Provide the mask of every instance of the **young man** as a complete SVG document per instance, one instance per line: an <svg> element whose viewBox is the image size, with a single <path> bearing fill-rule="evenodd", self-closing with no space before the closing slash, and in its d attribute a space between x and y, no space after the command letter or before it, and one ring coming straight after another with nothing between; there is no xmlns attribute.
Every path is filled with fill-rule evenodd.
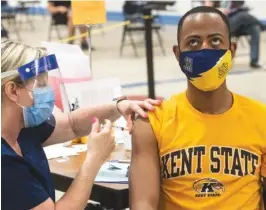
<svg viewBox="0 0 266 210"><path fill-rule="evenodd" d="M266 177L266 105L231 92L227 88L225 79L232 66L232 62L236 49L236 45L230 42L230 29L227 17L217 9L210 7L197 7L186 13L181 19L178 25L178 46L174 46L173 50L183 73L188 77L188 86L186 92L173 96L170 100L166 101L153 113L149 113L149 120L137 119L133 133L132 162L130 172L130 205L132 210L200 210L205 209L234 210L239 209L244 210L259 209L262 199L260 177Z"/></svg>

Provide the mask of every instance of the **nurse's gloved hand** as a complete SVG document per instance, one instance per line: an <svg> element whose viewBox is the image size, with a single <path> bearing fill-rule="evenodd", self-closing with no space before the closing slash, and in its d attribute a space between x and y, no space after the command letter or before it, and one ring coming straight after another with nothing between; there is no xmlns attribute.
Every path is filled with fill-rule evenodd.
<svg viewBox="0 0 266 210"><path fill-rule="evenodd" d="M151 111L151 112L155 110L154 106L160 106L162 102L162 101L159 100L147 99L143 101L123 100L119 102L118 101L117 107L120 113L124 116L127 121L129 130L131 131L133 126L133 122L136 114L139 115L144 118L148 118L147 111Z"/></svg>
<svg viewBox="0 0 266 210"><path fill-rule="evenodd" d="M113 133L112 132L112 124L110 120L105 120L105 123L101 129L100 125L99 120L96 118L93 119L92 130L87 145L88 145L87 156L87 157L92 158L96 160L98 160L102 163L106 161L106 160L114 149L115 147L115 138Z"/></svg>

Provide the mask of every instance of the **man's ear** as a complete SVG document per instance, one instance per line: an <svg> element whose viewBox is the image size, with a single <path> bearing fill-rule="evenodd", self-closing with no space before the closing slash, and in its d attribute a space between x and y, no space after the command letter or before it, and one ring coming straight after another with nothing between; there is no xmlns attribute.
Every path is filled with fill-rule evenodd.
<svg viewBox="0 0 266 210"><path fill-rule="evenodd" d="M235 42L231 42L231 49L230 49L232 54L232 58L236 57L235 56L235 55L237 48L237 43Z"/></svg>
<svg viewBox="0 0 266 210"><path fill-rule="evenodd" d="M180 51L178 45L174 45L173 47L173 51L177 60L179 61Z"/></svg>

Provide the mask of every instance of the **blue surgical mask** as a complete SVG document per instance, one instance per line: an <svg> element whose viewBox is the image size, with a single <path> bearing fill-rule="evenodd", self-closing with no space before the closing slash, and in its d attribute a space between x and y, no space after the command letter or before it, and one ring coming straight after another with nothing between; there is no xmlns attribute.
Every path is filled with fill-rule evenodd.
<svg viewBox="0 0 266 210"><path fill-rule="evenodd" d="M41 124L47 120L48 120L52 113L54 108L55 102L55 98L54 93L51 87L47 86L46 87L36 88L33 89L33 96L34 104L30 107L25 107L21 105L19 105L23 108L23 112L24 122L25 128L31 127L35 127Z"/></svg>

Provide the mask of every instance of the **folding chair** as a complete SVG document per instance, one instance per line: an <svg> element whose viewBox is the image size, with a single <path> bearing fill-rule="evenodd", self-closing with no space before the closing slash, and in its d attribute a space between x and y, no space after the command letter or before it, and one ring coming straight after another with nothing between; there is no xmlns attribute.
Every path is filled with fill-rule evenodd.
<svg viewBox="0 0 266 210"><path fill-rule="evenodd" d="M55 30L57 34L57 37L59 40L63 38L62 37L60 31L60 26L65 26L65 27L68 25L64 24L57 24L55 20L52 18L48 31L48 41L51 41L52 31Z"/></svg>
<svg viewBox="0 0 266 210"><path fill-rule="evenodd" d="M127 20L131 21L131 23L127 25L126 24L123 28L122 38L120 48L120 56L122 56L124 45L125 47L125 40L127 35L128 35L130 39L130 43L132 46L136 57L138 57L137 48L136 43L133 37L133 33L138 32L143 32L144 35L145 31L145 26L143 20L140 18L136 18L136 15L130 16L131 15L127 15L126 17L125 15L125 20ZM161 37L160 31L162 27L161 24L152 23L152 30L156 33L159 45L164 56L166 54L165 52L165 48L164 48L162 36Z"/></svg>
<svg viewBox="0 0 266 210"><path fill-rule="evenodd" d="M1 14L1 22L2 20L1 27L1 33L3 28L3 32L6 33L6 36L3 37L8 37L8 32L12 32L9 30L7 30L3 23L4 22L6 21L9 27L13 29L16 35L19 42L23 41L22 40L20 35L19 30L17 26L16 17L16 15L12 13L13 12L7 13L6 12Z"/></svg>

